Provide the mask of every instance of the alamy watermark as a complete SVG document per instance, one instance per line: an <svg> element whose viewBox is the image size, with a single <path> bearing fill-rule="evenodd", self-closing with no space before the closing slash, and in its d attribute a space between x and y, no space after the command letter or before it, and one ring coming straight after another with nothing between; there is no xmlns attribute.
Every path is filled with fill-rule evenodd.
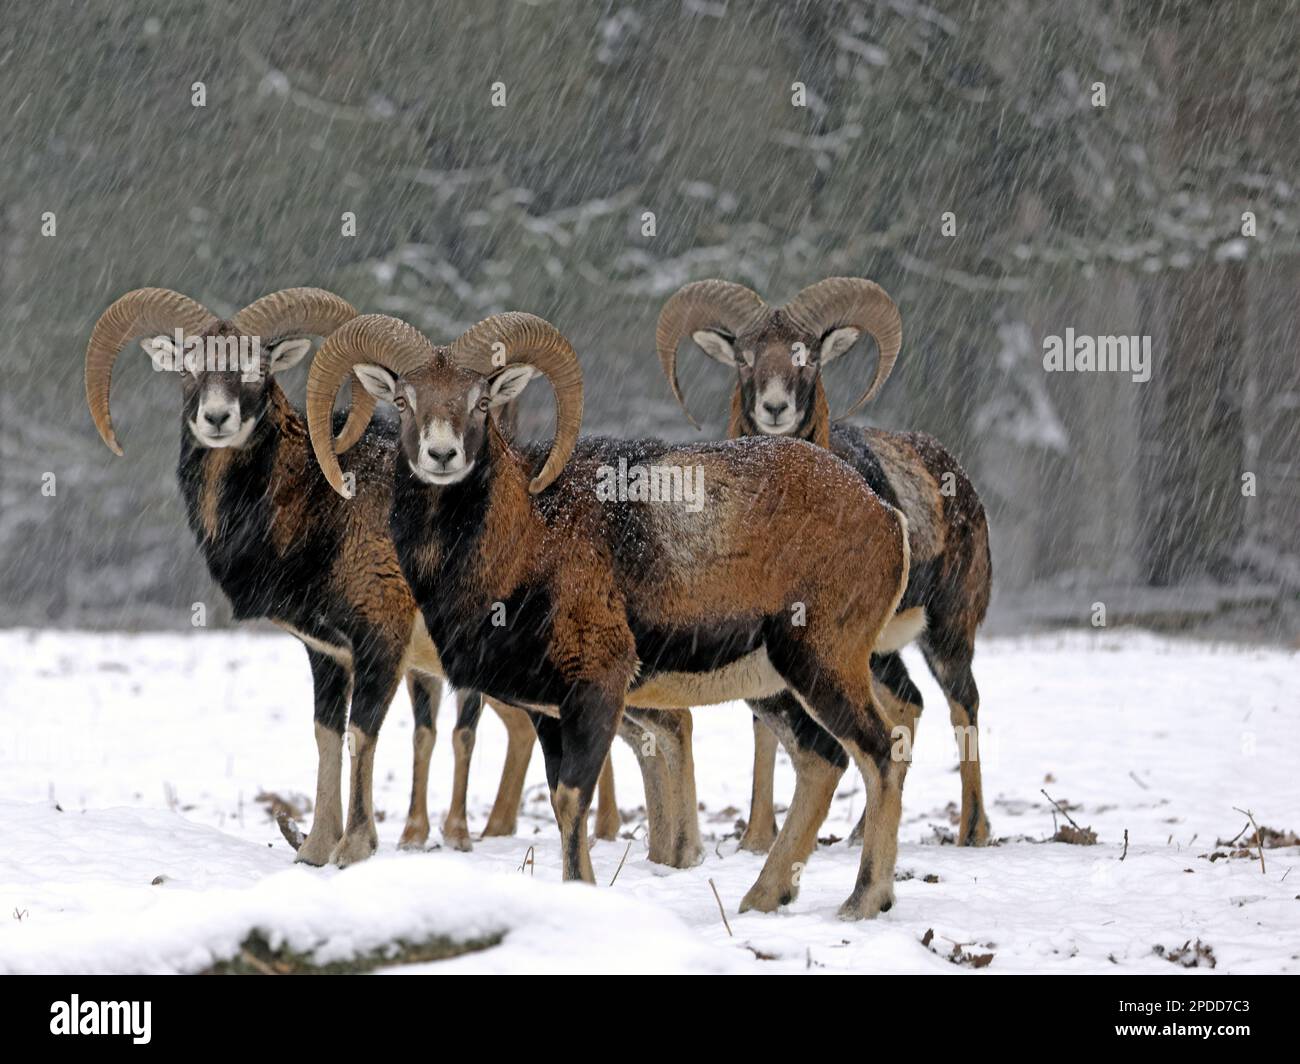
<svg viewBox="0 0 1300 1064"><path fill-rule="evenodd" d="M1134 383L1146 383L1151 377L1151 339L1150 335L1114 336L1077 335L1072 328L1066 328L1064 336L1050 335L1044 338L1043 368L1047 372L1130 372Z"/></svg>
<svg viewBox="0 0 1300 1064"><path fill-rule="evenodd" d="M240 372L242 381L250 383L260 380L262 371L260 336L233 335L219 336L186 335L178 328L172 337L158 336L148 343L155 370L161 372Z"/></svg>
<svg viewBox="0 0 1300 1064"><path fill-rule="evenodd" d="M702 466L654 465L629 465L626 458L620 458L617 466L603 465L597 469L595 492L601 502L663 502L679 504L692 513L699 513L704 507L704 470Z"/></svg>
<svg viewBox="0 0 1300 1064"><path fill-rule="evenodd" d="M151 1040L151 1001L82 1001L78 994L72 994L69 1001L59 1000L51 1004L50 1032L55 1035L97 1035L130 1036L134 1044L148 1044Z"/></svg>

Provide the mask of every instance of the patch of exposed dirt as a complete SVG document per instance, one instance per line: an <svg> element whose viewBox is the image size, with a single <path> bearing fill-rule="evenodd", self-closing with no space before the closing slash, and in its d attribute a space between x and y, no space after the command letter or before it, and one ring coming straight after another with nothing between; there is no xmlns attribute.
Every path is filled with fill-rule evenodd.
<svg viewBox="0 0 1300 1064"><path fill-rule="evenodd" d="M958 943L945 939L944 942L951 942L952 950L945 952L934 945L936 938L933 929L928 929L921 939L921 944L932 952L954 964L979 969L990 965L996 955L992 952L972 952L971 948L976 943ZM988 949L992 949L992 943L982 945Z"/></svg>
<svg viewBox="0 0 1300 1064"><path fill-rule="evenodd" d="M1216 961L1211 947L1198 939L1193 943L1190 939L1178 948L1168 949L1159 944L1153 947L1153 951L1156 955L1185 968L1207 968L1212 969L1216 967Z"/></svg>
<svg viewBox="0 0 1300 1064"><path fill-rule="evenodd" d="M260 931L254 931L244 939L236 956L213 965L200 974L243 975L361 974L383 967L439 961L490 948L500 943L504 936L500 934L480 939L458 941L444 936L417 943L398 941L348 960L317 964L308 953L296 952L282 947L273 949Z"/></svg>

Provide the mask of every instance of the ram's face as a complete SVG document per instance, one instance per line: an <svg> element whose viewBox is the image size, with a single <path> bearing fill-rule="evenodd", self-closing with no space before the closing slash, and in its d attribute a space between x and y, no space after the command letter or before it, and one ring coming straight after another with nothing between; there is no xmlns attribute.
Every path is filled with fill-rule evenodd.
<svg viewBox="0 0 1300 1064"><path fill-rule="evenodd" d="M859 336L858 330L851 328L833 329L822 335L805 334L778 310L757 326L733 337L714 330L696 332L692 338L711 358L736 368L743 412L759 433L776 436L793 434L808 420L816 393L816 386L822 364L846 350Z"/></svg>
<svg viewBox="0 0 1300 1064"><path fill-rule="evenodd" d="M242 336L226 322L219 322L199 336L185 337L179 345L175 336L157 336L140 342L157 371L171 373L180 380L183 397L183 419L193 437L202 446L212 448L241 447L247 442L266 408L270 376L298 363L311 348L311 340L298 338L275 341L269 349L263 348L260 337Z"/></svg>
<svg viewBox="0 0 1300 1064"><path fill-rule="evenodd" d="M736 369L742 411L758 431L769 436L789 436L804 424L813 404L822 353L819 337L808 336L777 311L758 325L735 336L709 329L694 333L692 338L710 358Z"/></svg>
<svg viewBox="0 0 1300 1064"><path fill-rule="evenodd" d="M465 478L482 455L487 437L487 418L490 410L515 398L535 373L526 365L509 366L488 377L450 362L445 356L445 349L439 349L432 362L400 377L380 365L360 363L353 370L371 395L395 405L401 417L401 446L414 476L432 486L447 486Z"/></svg>

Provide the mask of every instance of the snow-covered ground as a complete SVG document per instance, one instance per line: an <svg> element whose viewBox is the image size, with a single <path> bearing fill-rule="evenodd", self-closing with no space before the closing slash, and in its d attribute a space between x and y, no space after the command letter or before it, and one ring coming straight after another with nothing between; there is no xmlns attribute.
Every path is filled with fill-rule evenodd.
<svg viewBox="0 0 1300 1064"><path fill-rule="evenodd" d="M231 956L252 930L326 963L403 939L505 937L487 950L401 971L971 972L948 955L993 955L983 972L1169 972L1185 970L1158 954L1198 940L1212 951L1217 972L1300 972L1300 846L1264 850L1265 865L1215 841L1236 836L1250 809L1261 826L1300 832L1300 659L1293 653L1178 642L1129 631L981 641L975 667L981 690L985 792L997 846L966 850L939 843L960 792L945 704L914 650L905 655L928 703L905 793L896 909L869 923L842 923L834 913L853 885L859 854L842 842L820 846L803 873L799 898L779 915L736 913L762 861L736 850L735 821L747 811L751 749L749 715L735 704L696 712L696 765L707 860L695 870L675 871L648 864L640 829L612 886L627 840L593 844L598 888L559 884L559 853L539 755L534 755L518 837L477 842L473 852L396 853L409 788L411 719L404 691L393 706L381 738L376 786L381 852L348 870L300 868L255 795L313 795L315 759L306 658L293 638L256 633L126 636L11 631L0 633L0 971L194 971ZM471 830L484 823L504 751L504 730L485 713L471 779ZM641 782L628 748L615 745L616 784L629 833L643 822ZM443 705L430 804L441 816L451 787L450 705ZM862 807L861 783L849 772L821 835L845 836ZM1055 817L1042 788L1099 836L1095 847L1049 842ZM784 759L778 766L778 796L789 797L794 779ZM735 937L725 929L709 881L715 883ZM519 871L531 846L536 868Z"/></svg>

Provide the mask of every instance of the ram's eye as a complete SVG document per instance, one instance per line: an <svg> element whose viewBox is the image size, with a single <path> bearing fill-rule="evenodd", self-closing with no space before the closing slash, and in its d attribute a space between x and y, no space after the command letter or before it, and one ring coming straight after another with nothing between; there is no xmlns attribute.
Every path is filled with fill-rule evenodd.
<svg viewBox="0 0 1300 1064"><path fill-rule="evenodd" d="M486 412L490 409L491 401L488 396L484 396L479 398L476 404L478 410L482 412Z"/></svg>
<svg viewBox="0 0 1300 1064"><path fill-rule="evenodd" d="M408 400L403 396L397 396L394 400L394 405L399 412L405 412L408 407Z"/></svg>

